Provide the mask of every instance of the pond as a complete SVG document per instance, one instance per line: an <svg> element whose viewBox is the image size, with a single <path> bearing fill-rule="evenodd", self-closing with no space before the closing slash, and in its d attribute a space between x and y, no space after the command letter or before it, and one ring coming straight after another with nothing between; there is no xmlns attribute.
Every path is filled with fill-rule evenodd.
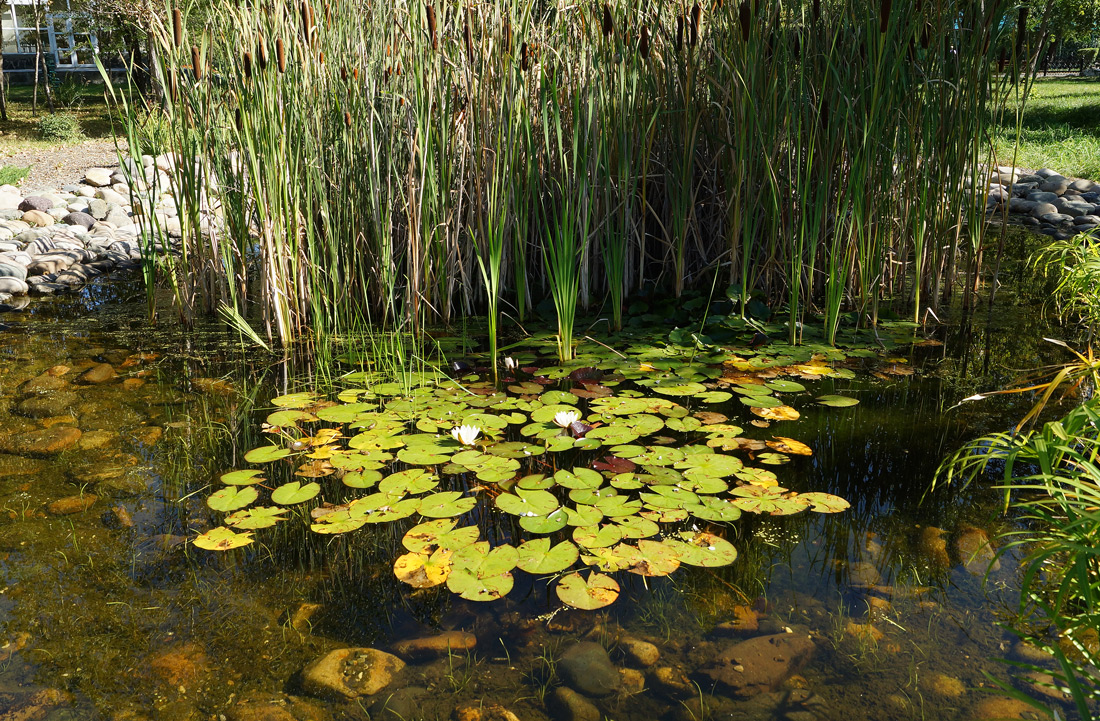
<svg viewBox="0 0 1100 721"><path fill-rule="evenodd" d="M795 494L830 493L851 502L847 511L774 516L745 513L722 532L739 553L731 566L683 567L666 577L614 572L619 597L595 612L569 608L542 578L520 573L503 599L486 603L466 600L442 587L417 589L394 578L394 563L413 518L338 535L310 534L307 520L261 530L246 549L214 554L191 543L223 519L206 504L225 472L253 467L243 456L270 441L262 425L274 409L272 399L325 386L305 368L247 354L236 337L217 328L149 329L137 279L120 278L3 314L0 341L0 557L4 574L0 594L0 719L507 719L760 719L964 719L1015 716L1020 708L990 693L989 675L1007 677L1000 658L1028 656L997 623L1010 617L1015 601L1014 560L1007 556L986 575L985 540L1007 527L1000 494L983 483L925 495L937 464L966 438L1011 426L1028 400L1010 398L951 409L962 397L1012 381L1011 368L1030 368L1059 356L1039 342L1049 323L1005 293L995 311L931 330L887 354L847 358L841 377L800 379L798 422L759 429L748 406L729 401L709 407L761 442L781 433L813 449L769 468ZM341 648L372 648L394 653L401 663L384 668L363 654L349 658L363 669L349 684L393 675L378 693L348 699L321 692L303 668ZM488 538L516 541L514 526L482 515L473 521ZM812 402L824 394L857 398L858 405L832 408ZM713 526L691 521L676 528L692 535Z"/></svg>

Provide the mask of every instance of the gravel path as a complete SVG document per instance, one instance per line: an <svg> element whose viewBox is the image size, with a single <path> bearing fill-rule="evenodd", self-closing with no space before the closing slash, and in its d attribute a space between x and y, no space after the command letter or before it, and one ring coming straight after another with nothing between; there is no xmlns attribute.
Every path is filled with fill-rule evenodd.
<svg viewBox="0 0 1100 721"><path fill-rule="evenodd" d="M79 182L84 176L84 172L91 167L113 167L118 165L118 156L113 140L94 140L48 149L23 149L0 152L0 164L31 168L29 175L20 185L20 190L25 194L38 191L57 190L63 185Z"/></svg>

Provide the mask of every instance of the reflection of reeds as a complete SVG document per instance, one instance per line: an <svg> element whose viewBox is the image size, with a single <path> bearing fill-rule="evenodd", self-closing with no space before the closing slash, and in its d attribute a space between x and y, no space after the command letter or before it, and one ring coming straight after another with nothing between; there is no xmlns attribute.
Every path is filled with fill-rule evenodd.
<svg viewBox="0 0 1100 721"><path fill-rule="evenodd" d="M185 249L179 260L166 259L184 317L228 304L270 336L287 343L307 330L344 332L370 321L402 324L513 306L521 318L533 300L553 295L565 335L574 314L607 298L618 325L624 297L653 284L676 295L721 276L744 307L754 292L787 309L792 334L808 312L822 312L831 331L847 310L872 323L887 296L913 309L938 303L964 272L972 289L980 274L986 126L1011 86L991 72L1006 49L1011 72L1026 67L1005 3L956 11L941 3L768 0L674 8L622 0L543 13L527 3L471 6L465 10L337 0L319 22L311 3L278 0L266 7L219 5L191 46L183 14L174 9L157 29L156 75L169 92L164 119L178 164L173 190L179 197ZM243 58L210 74L204 64L213 58ZM205 231L215 216L225 225L212 237Z"/></svg>

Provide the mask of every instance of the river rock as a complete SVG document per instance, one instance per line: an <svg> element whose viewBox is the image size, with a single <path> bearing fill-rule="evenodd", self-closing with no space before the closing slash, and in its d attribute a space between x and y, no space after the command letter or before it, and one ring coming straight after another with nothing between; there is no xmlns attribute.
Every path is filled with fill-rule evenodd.
<svg viewBox="0 0 1100 721"><path fill-rule="evenodd" d="M1054 193L1062 196L1069 187L1072 181L1060 175L1055 175L1046 178L1038 187L1040 191Z"/></svg>
<svg viewBox="0 0 1100 721"><path fill-rule="evenodd" d="M310 663L302 670L302 687L308 694L322 698L351 699L375 694L387 687L406 665L400 658L379 650L370 648L345 648L332 651Z"/></svg>
<svg viewBox="0 0 1100 721"><path fill-rule="evenodd" d="M444 656L450 653L461 653L471 651L476 647L477 639L475 635L461 631L447 631L438 635L404 640L394 643L391 649L397 654L410 660Z"/></svg>
<svg viewBox="0 0 1100 721"><path fill-rule="evenodd" d="M548 705L554 712L553 719L563 721L600 721L603 717L599 709L588 700L568 687L557 687L548 701Z"/></svg>
<svg viewBox="0 0 1100 721"><path fill-rule="evenodd" d="M45 469L46 465L43 461L14 455L0 454L0 478L8 478L27 475L36 475L40 473Z"/></svg>
<svg viewBox="0 0 1100 721"><path fill-rule="evenodd" d="M76 211L66 214L60 221L66 225L83 227L90 230L97 220L89 214L82 211Z"/></svg>
<svg viewBox="0 0 1100 721"><path fill-rule="evenodd" d="M0 192L0 210L18 210L18 206L23 201L22 196L14 192Z"/></svg>
<svg viewBox="0 0 1100 721"><path fill-rule="evenodd" d="M83 512L89 508L98 500L97 496L90 494L84 494L80 495L66 497L53 501L47 505L47 511L54 515L71 515Z"/></svg>
<svg viewBox="0 0 1100 721"><path fill-rule="evenodd" d="M521 721L513 712L498 704L490 704L486 705L481 702L461 705L455 708L452 717L455 721Z"/></svg>
<svg viewBox="0 0 1100 721"><path fill-rule="evenodd" d="M966 686L958 679L939 672L934 672L921 675L921 687L935 695L949 699L957 699L966 693Z"/></svg>
<svg viewBox="0 0 1100 721"><path fill-rule="evenodd" d="M31 225L38 227L46 227L54 225L55 221L53 217L47 213L42 211L33 210L22 213L21 219Z"/></svg>
<svg viewBox="0 0 1100 721"><path fill-rule="evenodd" d="M79 402L78 395L70 391L56 391L44 395L25 399L17 405L16 410L21 415L33 418L46 418L65 415Z"/></svg>
<svg viewBox="0 0 1100 721"><path fill-rule="evenodd" d="M103 187L111 184L112 171L104 168L90 168L85 172L84 182L95 187Z"/></svg>
<svg viewBox="0 0 1100 721"><path fill-rule="evenodd" d="M636 695L642 693L645 689L645 676L641 671L631 668L619 668L620 680L620 693L627 696Z"/></svg>
<svg viewBox="0 0 1100 721"><path fill-rule="evenodd" d="M100 363L90 368L78 376L77 382L89 385L96 385L106 383L114 379L116 375L114 368L109 364L105 363Z"/></svg>
<svg viewBox="0 0 1100 721"><path fill-rule="evenodd" d="M1058 208L1050 202L1037 202L1033 209L1031 211L1031 215L1036 218L1041 219L1045 215L1055 214L1058 212Z"/></svg>
<svg viewBox="0 0 1100 721"><path fill-rule="evenodd" d="M718 633L746 636L756 633L759 628L759 616L755 610L744 604L735 606L731 609L733 617L729 620L719 623L714 630Z"/></svg>
<svg viewBox="0 0 1100 721"><path fill-rule="evenodd" d="M158 652L147 661L147 667L152 674L174 689L193 686L209 671L209 659L202 647L198 643L188 642Z"/></svg>
<svg viewBox="0 0 1100 721"><path fill-rule="evenodd" d="M98 198L89 199L87 213L91 215L95 220L104 220L109 212L109 207L107 202Z"/></svg>
<svg viewBox="0 0 1100 721"><path fill-rule="evenodd" d="M628 663L636 667L647 668L656 664L660 657L660 651L655 644L628 636L619 640L618 647L623 653Z"/></svg>
<svg viewBox="0 0 1100 721"><path fill-rule="evenodd" d="M682 668L670 666L660 666L652 670L651 679L656 688L667 695L679 698L692 696L695 692L696 688Z"/></svg>
<svg viewBox="0 0 1100 721"><path fill-rule="evenodd" d="M60 389L68 385L68 381L61 377L60 374L53 374L48 371L25 382L19 387L19 391L24 394L44 393Z"/></svg>
<svg viewBox="0 0 1100 721"><path fill-rule="evenodd" d="M976 704L971 712L970 717L976 721L1003 721L1007 719L1024 719L1037 720L1045 717L1034 708L1025 702L1015 699L991 694Z"/></svg>
<svg viewBox="0 0 1100 721"><path fill-rule="evenodd" d="M436 721L441 718L438 714L432 713L425 703L430 693L426 688L413 686L400 688L379 695L377 699L368 708L370 721L406 721L410 719L424 719L424 721Z"/></svg>
<svg viewBox="0 0 1100 721"><path fill-rule="evenodd" d="M808 635L796 633L781 633L768 636L761 636L734 644L720 653L712 665L702 669L700 673L709 681L726 687L736 698L747 698L758 694L777 690L785 679L802 668L810 659L817 647Z"/></svg>
<svg viewBox="0 0 1100 721"><path fill-rule="evenodd" d="M53 426L46 429L20 433L0 440L0 451L17 455L36 456L50 456L55 455L72 447L78 442L83 433L79 429L67 426Z"/></svg>
<svg viewBox="0 0 1100 721"><path fill-rule="evenodd" d="M918 544L918 551L930 565L946 568L951 565L943 530L932 526L921 528Z"/></svg>
<svg viewBox="0 0 1100 721"><path fill-rule="evenodd" d="M619 689L621 680L617 669L611 661L605 648L597 642L578 642L567 648L558 661L558 668L568 685L581 693L592 696L606 696L614 693Z"/></svg>
<svg viewBox="0 0 1100 721"><path fill-rule="evenodd" d="M25 281L27 273L26 267L20 264L14 262L8 263L4 262L0 262L0 277L7 277L14 278Z"/></svg>
<svg viewBox="0 0 1100 721"><path fill-rule="evenodd" d="M13 277L0 277L0 293L7 293L13 295L23 295L29 293L29 287L26 281Z"/></svg>
<svg viewBox="0 0 1100 721"><path fill-rule="evenodd" d="M41 196L26 196L19 205L17 209L25 212L30 211L40 211L45 212L52 208L54 204L51 200Z"/></svg>
<svg viewBox="0 0 1100 721"><path fill-rule="evenodd" d="M999 560L995 558L996 554L985 531L979 528L971 526L965 526L960 531L955 541L955 546L961 562L971 574L983 574L989 571L999 570L1000 566Z"/></svg>
<svg viewBox="0 0 1100 721"><path fill-rule="evenodd" d="M871 586L878 583L881 578L880 573L873 563L866 562L855 562L848 565L850 583L859 586Z"/></svg>

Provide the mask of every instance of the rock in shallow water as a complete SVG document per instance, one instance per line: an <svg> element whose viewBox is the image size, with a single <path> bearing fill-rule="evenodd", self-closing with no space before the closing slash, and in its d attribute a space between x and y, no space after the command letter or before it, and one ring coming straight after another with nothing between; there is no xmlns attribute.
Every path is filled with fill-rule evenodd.
<svg viewBox="0 0 1100 721"><path fill-rule="evenodd" d="M810 659L816 648L814 642L808 635L793 633L783 633L758 637L734 644L720 653L714 664L701 670L701 674L710 681L725 686L735 697L746 698L762 693L776 690L787 677L801 669Z"/></svg>
<svg viewBox="0 0 1100 721"><path fill-rule="evenodd" d="M470 651L476 647L477 639L473 634L461 631L447 631L438 635L404 640L394 643L392 647L395 653L411 660L415 659L428 658L447 655L449 653L460 653Z"/></svg>
<svg viewBox="0 0 1100 721"><path fill-rule="evenodd" d="M102 384L114 379L116 375L114 368L109 364L105 363L101 363L94 366L83 373L78 377L77 381L81 383L95 385Z"/></svg>
<svg viewBox="0 0 1100 721"><path fill-rule="evenodd" d="M332 651L310 663L302 672L302 684L305 691L314 696L339 699L352 699L377 693L390 684L394 678L405 666L404 660L373 648L346 648Z"/></svg>
<svg viewBox="0 0 1100 721"><path fill-rule="evenodd" d="M566 649L559 660L558 667L569 686L582 693L593 696L605 696L615 693L619 688L621 680L618 670L611 661L605 648L596 642L579 642Z"/></svg>
<svg viewBox="0 0 1100 721"><path fill-rule="evenodd" d="M54 426L46 429L17 434L0 440L0 451L22 456L48 456L55 455L72 447L78 442L83 434L79 429L67 426Z"/></svg>
<svg viewBox="0 0 1100 721"><path fill-rule="evenodd" d="M65 497L54 501L47 505L47 511L54 515L71 515L83 512L89 508L98 500L96 495L89 494Z"/></svg>
<svg viewBox="0 0 1100 721"><path fill-rule="evenodd" d="M549 700L549 705L554 712L553 718L562 721L600 721L602 714L598 708L578 693L566 687L558 687Z"/></svg>

